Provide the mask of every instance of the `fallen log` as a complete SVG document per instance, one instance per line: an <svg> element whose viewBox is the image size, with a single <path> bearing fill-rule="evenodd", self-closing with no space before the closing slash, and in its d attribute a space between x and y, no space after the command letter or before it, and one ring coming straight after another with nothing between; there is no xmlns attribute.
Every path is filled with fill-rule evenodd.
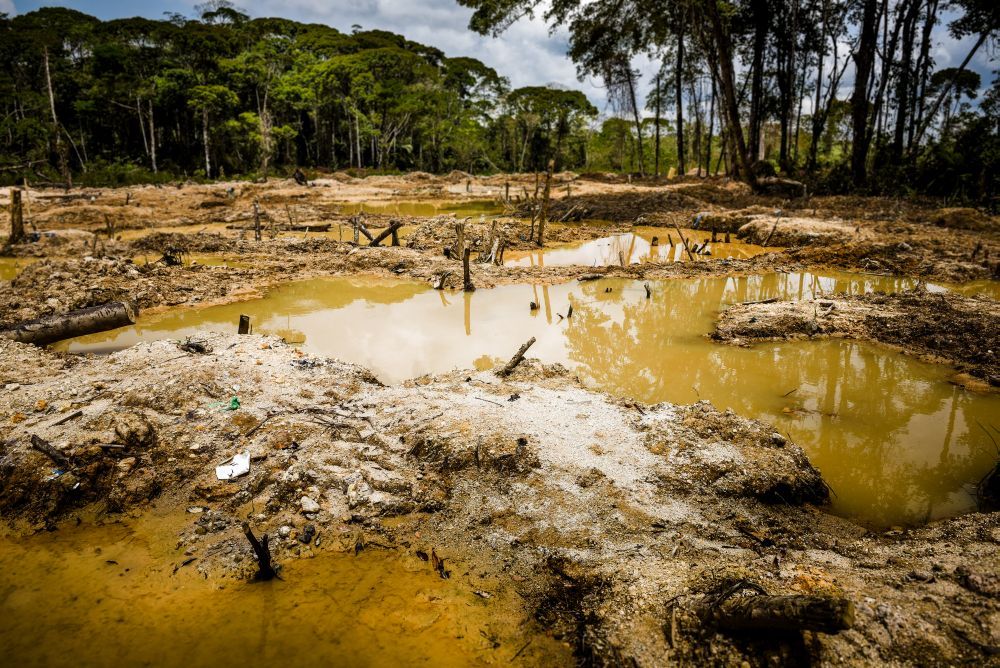
<svg viewBox="0 0 1000 668"><path fill-rule="evenodd" d="M536 341L535 337L531 337L526 343L521 346L517 352L512 358L501 370L497 372L497 375L503 377L510 375L523 359L526 352Z"/></svg>
<svg viewBox="0 0 1000 668"><path fill-rule="evenodd" d="M7 330L0 330L0 337L24 343L42 346L61 340L109 330L134 324L136 319L137 309L127 302L110 302L102 305L81 309L22 322Z"/></svg>
<svg viewBox="0 0 1000 668"><path fill-rule="evenodd" d="M582 275L577 278L578 282L583 282L601 279L604 278L604 274L592 273L590 274L586 274Z"/></svg>
<svg viewBox="0 0 1000 668"><path fill-rule="evenodd" d="M854 608L852 603L845 599L820 596L798 595L779 596L763 594L755 594L730 598L713 609L710 615L721 629L733 631L752 631L756 630L781 631L813 631L832 634L851 628L854 622Z"/></svg>

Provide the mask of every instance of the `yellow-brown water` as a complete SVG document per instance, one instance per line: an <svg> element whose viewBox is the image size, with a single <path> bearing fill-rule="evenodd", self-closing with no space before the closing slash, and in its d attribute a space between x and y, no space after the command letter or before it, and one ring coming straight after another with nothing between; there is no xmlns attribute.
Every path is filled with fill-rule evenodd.
<svg viewBox="0 0 1000 668"><path fill-rule="evenodd" d="M12 281L27 265L37 261L37 258L0 258L0 281Z"/></svg>
<svg viewBox="0 0 1000 668"><path fill-rule="evenodd" d="M234 331L241 312L250 315L256 331L279 334L313 352L366 365L388 382L453 368L485 367L509 357L530 335L538 338L530 356L571 366L589 386L648 402L689 403L703 398L743 415L769 421L804 447L835 492L835 511L878 526L918 523L972 509L970 490L996 459L995 447L978 425L998 424L1000 396L975 394L950 384L951 369L921 362L878 345L840 339L761 344L748 349L717 344L706 338L720 309L731 303L775 297L796 299L837 292L894 291L915 287L914 280L865 275L796 273L734 278L702 278L652 282L653 297L647 300L641 281L609 280L551 286L514 285L467 293L439 292L415 282L357 277L313 280L285 285L261 300L197 310L178 310L140 318L137 326L69 342L68 350L104 352L159 338L178 338L207 330ZM529 311L531 300L542 306ZM564 317L573 304L573 317Z"/></svg>
<svg viewBox="0 0 1000 668"><path fill-rule="evenodd" d="M459 216L472 216L500 214L503 210L503 206L493 200L442 201L437 200L425 201L374 201L345 203L340 206L340 213L345 214L368 213L376 214L425 217L453 213Z"/></svg>
<svg viewBox="0 0 1000 668"><path fill-rule="evenodd" d="M730 243L724 243L724 235L718 235L716 243L711 243L711 233L700 230L682 230L685 240L692 246L707 243L707 254L689 256L680 242L676 231L671 228L635 226L631 232L616 234L592 240L558 245L533 251L507 252L504 264L511 266L567 266L571 265L600 266L649 262L675 262L713 258L718 259L727 258L746 259L765 252L781 250L742 242L732 235Z"/></svg>
<svg viewBox="0 0 1000 668"><path fill-rule="evenodd" d="M452 561L452 579L442 580L426 563L409 554L370 550L354 555L321 553L314 558L284 560L283 580L259 584L202 576L196 569L198 562L176 569L186 557L173 546L179 528L191 519L146 516L123 525L69 527L23 539L0 539L0 648L3 666L263 666L391 666L414 665L450 666L509 665L517 654L515 665L572 665L569 647L542 634L529 619L514 583L482 579ZM475 594L476 590L490 593L488 600Z"/></svg>

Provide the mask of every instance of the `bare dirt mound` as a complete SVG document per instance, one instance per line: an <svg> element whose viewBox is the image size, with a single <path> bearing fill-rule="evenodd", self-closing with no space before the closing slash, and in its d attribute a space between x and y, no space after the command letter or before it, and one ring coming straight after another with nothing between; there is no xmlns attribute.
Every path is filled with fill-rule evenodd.
<svg viewBox="0 0 1000 668"><path fill-rule="evenodd" d="M799 217L789 217L770 215L753 215L748 222L739 228L737 236L752 243L773 246L793 247L820 244L832 244L845 242L871 236L865 229L864 233L860 227L838 220L827 220Z"/></svg>
<svg viewBox="0 0 1000 668"><path fill-rule="evenodd" d="M896 345L912 353L950 361L963 370L985 379L992 385L1000 387L1000 303L984 298L970 298L948 293L930 293L923 289L894 294L839 295L817 300L735 305L723 313L713 335L716 339L734 343L820 336L843 336Z"/></svg>

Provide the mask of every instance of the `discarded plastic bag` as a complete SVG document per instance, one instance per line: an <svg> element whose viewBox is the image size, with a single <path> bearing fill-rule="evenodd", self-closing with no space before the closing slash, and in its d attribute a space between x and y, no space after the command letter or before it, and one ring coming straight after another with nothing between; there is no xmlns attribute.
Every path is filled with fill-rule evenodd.
<svg viewBox="0 0 1000 668"><path fill-rule="evenodd" d="M236 455L222 464L216 467L216 475L219 480L229 480L240 476L249 472L250 466L250 456L249 452L244 452Z"/></svg>

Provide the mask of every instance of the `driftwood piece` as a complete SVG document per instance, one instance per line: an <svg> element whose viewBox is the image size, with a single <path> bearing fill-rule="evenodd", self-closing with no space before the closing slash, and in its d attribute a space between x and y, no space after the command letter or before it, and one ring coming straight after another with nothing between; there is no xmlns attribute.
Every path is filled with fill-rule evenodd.
<svg viewBox="0 0 1000 668"><path fill-rule="evenodd" d="M242 529L254 552L258 565L258 571L254 579L265 581L275 578L277 574L273 567L268 543L269 541L267 534L263 535L260 542L253 533L249 523L245 522L242 525Z"/></svg>
<svg viewBox="0 0 1000 668"><path fill-rule="evenodd" d="M370 242L369 246L374 247L379 246L382 241L391 235L397 232L399 228L404 224L400 221L393 221L391 224Z"/></svg>
<svg viewBox="0 0 1000 668"><path fill-rule="evenodd" d="M240 315L239 320L238 330L238 334L243 335L251 333L250 315Z"/></svg>
<svg viewBox="0 0 1000 668"><path fill-rule="evenodd" d="M817 596L799 595L779 596L757 594L730 598L714 609L712 616L720 628L735 631L764 630L775 631L814 631L831 634L851 628L854 622L854 609L852 603L845 599Z"/></svg>
<svg viewBox="0 0 1000 668"><path fill-rule="evenodd" d="M56 464L65 469L70 468L71 462L69 458L48 442L33 433L30 438L32 447L36 450L44 454Z"/></svg>
<svg viewBox="0 0 1000 668"><path fill-rule="evenodd" d="M11 329L0 331L0 337L24 343L41 346L66 339L134 324L136 319L137 311L132 305L126 302L110 302L106 304L43 317L19 323Z"/></svg>
<svg viewBox="0 0 1000 668"><path fill-rule="evenodd" d="M503 377L509 376L520 363L523 359L526 352L536 341L536 337L531 337L528 341L521 346L517 352L503 368L497 372L497 375Z"/></svg>
<svg viewBox="0 0 1000 668"><path fill-rule="evenodd" d="M579 282L583 282L601 279L604 278L604 274L592 273L590 274L585 274L578 277L577 279Z"/></svg>

